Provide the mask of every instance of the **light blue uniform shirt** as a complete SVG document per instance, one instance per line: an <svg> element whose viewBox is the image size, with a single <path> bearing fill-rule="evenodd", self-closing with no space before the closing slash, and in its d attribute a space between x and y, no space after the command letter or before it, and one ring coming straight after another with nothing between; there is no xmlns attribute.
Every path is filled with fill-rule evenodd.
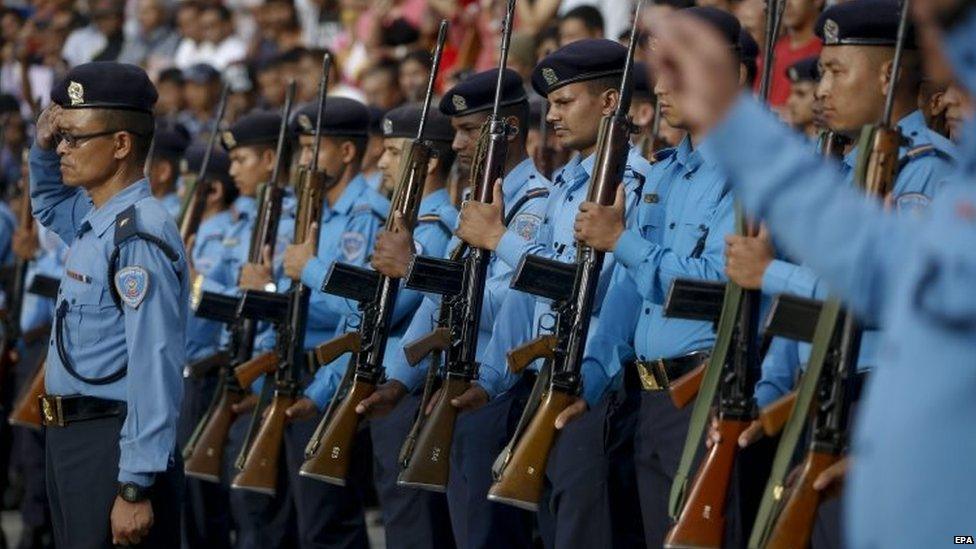
<svg viewBox="0 0 976 549"><path fill-rule="evenodd" d="M902 165L895 182L892 193L896 209L910 215L920 206L925 206L938 191L944 180L952 171L951 157L955 154L954 146L945 138L927 128L922 113L916 110L902 118L898 126L906 140L900 148L899 155ZM755 395L757 404L762 408L793 389L799 371L809 359L810 344L775 338L762 364L762 376L756 387ZM809 267L775 259L764 272L762 292L769 296L784 293L823 300L828 297L829 291L825 284ZM879 335L878 331L866 331L863 335L859 352L858 371L866 371L877 363L876 353ZM854 185L855 169L859 152L856 147L845 155L840 165L847 184Z"/></svg>
<svg viewBox="0 0 976 549"><path fill-rule="evenodd" d="M603 317L587 346L584 370L592 372L602 370L609 380L620 371L621 365L635 356L642 360L677 357L696 351L710 348L715 341L711 323L663 317L663 304L670 285L676 279L724 280L724 237L733 231L733 200L726 179L711 164L704 162L698 149L693 149L687 136L677 148L653 165L644 190L644 198L638 205L635 215L617 243L614 252L618 264L603 309L614 313Z"/></svg>
<svg viewBox="0 0 976 549"><path fill-rule="evenodd" d="M175 220L179 215L182 205L181 200L176 192L172 192L158 199L157 199L170 216Z"/></svg>
<svg viewBox="0 0 976 549"><path fill-rule="evenodd" d="M194 267L199 275L203 276L205 281L221 264L226 251L223 244L227 233L234 223L233 213L229 210L224 210L202 221L197 231L193 249L191 253ZM193 361L216 353L219 347L223 323L196 317L191 309L187 323L187 361Z"/></svg>
<svg viewBox="0 0 976 549"><path fill-rule="evenodd" d="M66 259L68 249L57 234L43 226L38 226L38 235L40 249L36 259L30 262L28 269L25 288L29 288L34 277L39 274L61 279L64 272L64 263ZM20 323L21 328L24 332L50 324L53 318L54 306L54 300L25 291L23 300Z"/></svg>
<svg viewBox="0 0 976 549"><path fill-rule="evenodd" d="M84 190L63 185L57 153L33 147L30 153L30 177L33 212L41 224L55 231L70 248L58 297L58 307L67 307L64 323L66 353L79 375L89 378L104 377L128 366L127 376L105 385L91 385L69 374L56 350L54 336L48 354L45 382L47 392L56 395L85 395L127 402L127 415L120 433L119 481L151 485L154 473L166 471L176 443L176 423L182 396L182 369L185 362L185 328L188 298L187 272L182 241L173 220L150 194L148 182L144 179L129 185L96 210ZM132 239L121 247L118 268L139 267L149 273L142 300L134 307L126 303L118 310L110 292L109 259L114 249L115 216L134 205L138 229L161 239L180 257L172 263L159 246L142 239Z"/></svg>
<svg viewBox="0 0 976 549"><path fill-rule="evenodd" d="M949 543L954 535L971 535L976 519L976 478L972 459L976 452L976 399L972 398L976 380L976 227L976 129L970 120L959 148L959 168L927 211L918 216L897 216L885 213L875 199L867 199L849 187L839 169L801 149L800 141L757 101L744 95L711 134L705 155L727 173L740 192L748 211L767 221L788 252L813 268L863 319L885 326L878 349L878 362L861 400L852 444L853 462L844 491L848 547L917 548ZM976 11L970 9L947 35L946 50L960 80L970 93L976 92Z"/></svg>
<svg viewBox="0 0 976 549"><path fill-rule="evenodd" d="M577 251L573 228L580 205L586 200L589 182L595 162L595 153L583 159L578 154L555 174L544 217L536 239L528 242L509 233L501 239L496 254L512 268L517 268L519 262L526 253L575 264ZM479 383L492 398L512 387L519 377L508 372L506 357L507 352L542 332L552 332L556 320L551 301L512 290L507 295L500 311L481 369ZM637 148L631 147L628 153L623 182L626 192L626 210L629 217L640 197L642 189L652 169L650 163L641 156ZM605 256L589 331L595 330L597 320L615 262L613 254L609 253ZM611 380L604 377L601 371L583 373L584 395L592 406L601 397ZM531 368L538 369L540 360L535 362Z"/></svg>
<svg viewBox="0 0 976 549"><path fill-rule="evenodd" d="M536 169L531 159L527 158L510 171L503 180L502 189L506 215L512 217L502 241L516 239L526 243L532 242L535 238L545 214L546 200L542 197L522 199L531 191L548 190L551 185ZM513 267L497 253L491 256L481 312L476 358L479 362L483 360L498 314L506 295L509 291ZM429 357L415 368L408 365L403 349L399 347L387 356L387 378L403 383L411 393L418 389L424 381L426 371L429 366ZM427 295L423 300L402 338L403 342L412 342L432 331L436 325L441 301L440 296ZM448 253L457 245L456 237L447 247Z"/></svg>

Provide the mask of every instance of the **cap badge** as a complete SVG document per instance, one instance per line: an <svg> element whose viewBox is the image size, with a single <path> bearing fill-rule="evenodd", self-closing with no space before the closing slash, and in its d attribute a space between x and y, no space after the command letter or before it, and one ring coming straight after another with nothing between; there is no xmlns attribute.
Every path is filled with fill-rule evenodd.
<svg viewBox="0 0 976 549"><path fill-rule="evenodd" d="M312 122L310 118L307 114L300 114L297 119L299 125L303 131L310 132L313 130L313 126Z"/></svg>
<svg viewBox="0 0 976 549"><path fill-rule="evenodd" d="M84 88L79 82L71 81L68 86L67 91L71 106L79 105L84 103Z"/></svg>
<svg viewBox="0 0 976 549"><path fill-rule="evenodd" d="M391 135L393 133L394 129L393 121L388 118L384 118L383 123L383 134L387 136Z"/></svg>
<svg viewBox="0 0 976 549"><path fill-rule="evenodd" d="M466 100L463 96L457 95L452 96L452 103L454 107L457 111L463 111L468 109L468 106Z"/></svg>
<svg viewBox="0 0 976 549"><path fill-rule="evenodd" d="M237 146L236 140L232 132L228 131L224 131L222 137L223 141L226 148L231 149Z"/></svg>
<svg viewBox="0 0 976 549"><path fill-rule="evenodd" d="M824 41L826 45L835 45L839 43L839 26L833 19L827 19L824 24Z"/></svg>
<svg viewBox="0 0 976 549"><path fill-rule="evenodd" d="M548 86L552 86L557 83L559 79L554 70L550 67L542 68L542 75Z"/></svg>

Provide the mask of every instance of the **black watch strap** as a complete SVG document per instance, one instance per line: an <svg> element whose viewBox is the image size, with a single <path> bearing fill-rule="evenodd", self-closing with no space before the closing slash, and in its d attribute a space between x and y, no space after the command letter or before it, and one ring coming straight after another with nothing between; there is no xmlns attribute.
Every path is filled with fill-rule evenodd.
<svg viewBox="0 0 976 549"><path fill-rule="evenodd" d="M135 503L148 500L151 487L145 487L135 483L129 482L120 482L118 493L121 498L126 501L131 503Z"/></svg>

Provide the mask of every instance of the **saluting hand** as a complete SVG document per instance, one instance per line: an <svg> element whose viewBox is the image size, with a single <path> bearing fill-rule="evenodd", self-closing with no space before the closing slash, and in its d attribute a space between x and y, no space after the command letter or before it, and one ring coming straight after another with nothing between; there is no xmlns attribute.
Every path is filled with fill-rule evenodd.
<svg viewBox="0 0 976 549"><path fill-rule="evenodd" d="M152 506L149 500L133 503L124 500L120 496L116 496L110 516L113 544L120 545L135 545L141 542L148 534L153 524L154 518Z"/></svg>
<svg viewBox="0 0 976 549"><path fill-rule="evenodd" d="M617 190L613 204L609 206L602 206L593 202L585 202L580 205L580 211L577 215L574 227L574 235L576 239L597 250L606 252L613 250L625 228L624 212L625 208L625 189L621 184Z"/></svg>
<svg viewBox="0 0 976 549"><path fill-rule="evenodd" d="M247 263L243 265L240 275L238 285L241 289L250 290L257 290L264 291L268 283L272 282L272 254L270 245L265 245L262 251L262 263Z"/></svg>
<svg viewBox="0 0 976 549"><path fill-rule="evenodd" d="M54 134L58 131L62 109L58 104L52 104L40 114L37 122L35 132L35 142L40 149L50 150L54 148Z"/></svg>
<svg viewBox="0 0 976 549"><path fill-rule="evenodd" d="M308 233L304 242L297 245L290 245L286 247L283 257L284 270L286 275L293 280L297 281L301 279L301 274L307 264L315 255L316 245L318 238L318 223L312 223Z"/></svg>
<svg viewBox="0 0 976 549"><path fill-rule="evenodd" d="M383 275L395 278L402 278L406 276L407 270L414 254L413 239L412 233L406 225L400 212L394 212L393 231L382 231L378 234L373 251L371 263L372 267Z"/></svg>
<svg viewBox="0 0 976 549"><path fill-rule="evenodd" d="M290 420L302 420L312 418L318 413L318 409L315 403L310 398L302 397L288 408L286 409L285 414Z"/></svg>
<svg viewBox="0 0 976 549"><path fill-rule="evenodd" d="M493 187L492 203L486 203L468 200L463 203L459 215L458 226L454 234L473 247L489 250L495 250L506 229L504 222L504 197L502 189L502 180L498 178Z"/></svg>
<svg viewBox="0 0 976 549"><path fill-rule="evenodd" d="M733 282L746 289L756 290L761 289L764 274L774 257L774 252L769 234L765 226L761 226L758 235L754 237L749 237L738 235L729 235L725 236L726 246L725 252L726 260L725 271L727 275Z"/></svg>
<svg viewBox="0 0 976 549"><path fill-rule="evenodd" d="M407 393L407 388L401 383L395 380L391 380L379 386L378 386L372 394L364 399L357 405L355 410L357 414L373 417L383 416L391 411Z"/></svg>

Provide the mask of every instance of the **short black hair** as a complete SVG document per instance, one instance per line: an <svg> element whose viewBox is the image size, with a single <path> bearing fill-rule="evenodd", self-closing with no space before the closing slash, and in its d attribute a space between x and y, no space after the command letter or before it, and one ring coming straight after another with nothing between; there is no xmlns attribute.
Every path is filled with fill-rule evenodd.
<svg viewBox="0 0 976 549"><path fill-rule="evenodd" d="M167 83L173 83L181 86L184 82L183 72L177 68L169 68L160 72L158 79L158 84Z"/></svg>
<svg viewBox="0 0 976 549"><path fill-rule="evenodd" d="M133 137L134 160L140 165L144 164L150 148L155 128L155 123L152 115L145 112L117 109L96 109L97 117L105 126L106 130L128 131Z"/></svg>
<svg viewBox="0 0 976 549"><path fill-rule="evenodd" d="M605 28L604 19L599 9L591 5L582 5L568 11L562 16L561 21L572 19L579 19L589 31L598 31L602 34Z"/></svg>
<svg viewBox="0 0 976 549"><path fill-rule="evenodd" d="M413 61L423 66L428 72L432 70L433 66L433 60L431 54L427 51L423 49L415 49L408 53L401 62L401 65L409 61Z"/></svg>
<svg viewBox="0 0 976 549"><path fill-rule="evenodd" d="M386 74L395 85L398 81L399 69L399 63L395 60L388 58L383 58L376 62L373 66L366 69L363 76L366 77L375 74Z"/></svg>
<svg viewBox="0 0 976 549"><path fill-rule="evenodd" d="M216 11L221 20L226 22L232 20L232 13L227 7L222 4L218 3L219 4L207 4L200 7L202 12Z"/></svg>

